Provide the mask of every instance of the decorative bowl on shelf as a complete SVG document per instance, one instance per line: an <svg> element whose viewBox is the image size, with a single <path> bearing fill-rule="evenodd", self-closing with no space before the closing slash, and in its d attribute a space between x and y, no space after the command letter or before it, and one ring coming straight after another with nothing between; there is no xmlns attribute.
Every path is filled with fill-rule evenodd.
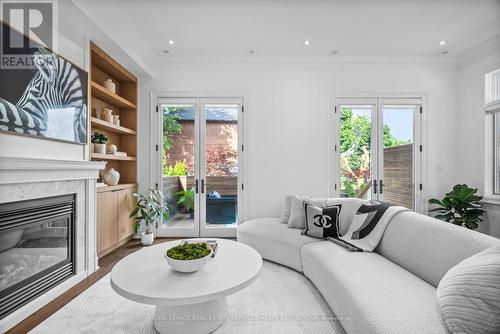
<svg viewBox="0 0 500 334"><path fill-rule="evenodd" d="M213 252L212 248L204 242L186 242L168 249L164 256L167 262L172 268L173 270L185 273L191 273L200 270L208 261L210 259Z"/></svg>

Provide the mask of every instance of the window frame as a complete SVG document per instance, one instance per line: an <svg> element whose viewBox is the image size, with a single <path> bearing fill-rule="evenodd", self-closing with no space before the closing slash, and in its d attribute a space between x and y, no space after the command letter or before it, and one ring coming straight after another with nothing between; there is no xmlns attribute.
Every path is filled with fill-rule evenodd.
<svg viewBox="0 0 500 334"><path fill-rule="evenodd" d="M491 169L491 171L486 173L485 188L485 201L500 204L500 174L498 173L500 165L500 141L500 118L499 121L499 129L497 129L497 117L500 117L500 69L496 69L496 70L486 73L484 77L485 86L484 101L484 109L488 124L487 129L491 129L491 135L488 136L486 155L486 162L487 170Z"/></svg>

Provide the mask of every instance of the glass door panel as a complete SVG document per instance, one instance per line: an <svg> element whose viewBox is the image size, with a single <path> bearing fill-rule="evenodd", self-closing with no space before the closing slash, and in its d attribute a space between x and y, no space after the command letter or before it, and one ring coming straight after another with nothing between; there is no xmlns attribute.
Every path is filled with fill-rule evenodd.
<svg viewBox="0 0 500 334"><path fill-rule="evenodd" d="M158 184L164 196L164 201L169 208L170 216L158 230L158 236L187 237L235 237L237 224L241 205L239 199L242 189L239 181L241 156L241 127L242 99L196 98L165 98L159 100L159 127L162 151L157 153L157 158L161 163L161 171L157 172L161 179Z"/></svg>
<svg viewBox="0 0 500 334"><path fill-rule="evenodd" d="M204 129L205 147L205 178L202 187L202 191L206 190L205 199L205 221L207 225L221 226L228 225L236 225L237 221L238 193L238 123L239 105L221 104L217 105L207 104L204 107L204 117L205 125Z"/></svg>
<svg viewBox="0 0 500 334"><path fill-rule="evenodd" d="M416 106L400 105L382 105L381 110L382 114L381 116L383 127L381 131L383 134L380 154L382 164L379 184L380 198L387 202L397 205L406 207L410 209L415 209L415 182L414 177L415 173L414 168L415 165L414 160L415 151L414 124Z"/></svg>
<svg viewBox="0 0 500 334"><path fill-rule="evenodd" d="M339 165L340 197L353 197L383 201L408 208L418 212L422 212L423 206L420 181L421 152L423 148L420 144L421 100L417 99L343 99L337 102L337 107L340 112L337 119L339 127L339 137L337 142L340 148L337 156Z"/></svg>
<svg viewBox="0 0 500 334"><path fill-rule="evenodd" d="M168 236L196 236L198 232L198 225L196 219L199 210L196 197L197 161L196 157L197 147L197 103L179 101L160 105L160 109L162 122L161 127L161 156L162 160L161 173L161 188L164 196L164 200L169 209L170 215L169 219L163 222L161 229Z"/></svg>
<svg viewBox="0 0 500 334"><path fill-rule="evenodd" d="M372 188L373 172L374 147L373 134L374 124L373 119L374 105L340 105L340 197L353 197L367 199L371 199L373 194Z"/></svg>

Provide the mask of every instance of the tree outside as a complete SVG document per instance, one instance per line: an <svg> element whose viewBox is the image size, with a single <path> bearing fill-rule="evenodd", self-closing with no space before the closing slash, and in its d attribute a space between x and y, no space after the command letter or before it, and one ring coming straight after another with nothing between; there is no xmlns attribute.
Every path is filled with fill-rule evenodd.
<svg viewBox="0 0 500 334"><path fill-rule="evenodd" d="M371 178L370 158L371 142L371 120L368 112L364 116L362 112L354 112L349 108L342 108L340 116L340 164L341 186L341 195L344 197L355 197L368 186ZM383 133L384 148L402 145L412 143L408 140L399 140L392 135L390 127L384 123L384 135Z"/></svg>

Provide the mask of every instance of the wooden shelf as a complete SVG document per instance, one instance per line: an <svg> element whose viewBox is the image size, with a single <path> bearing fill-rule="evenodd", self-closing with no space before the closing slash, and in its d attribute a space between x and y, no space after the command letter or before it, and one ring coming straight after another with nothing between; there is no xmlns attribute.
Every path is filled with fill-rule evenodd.
<svg viewBox="0 0 500 334"><path fill-rule="evenodd" d="M119 108L124 109L136 109L136 105L133 103L118 95L108 91L104 87L97 83L92 80L90 84L91 88L91 95L101 100Z"/></svg>
<svg viewBox="0 0 500 334"><path fill-rule="evenodd" d="M137 187L137 184L135 183L123 183L125 184L120 184L113 186L105 186L97 187L97 192L104 192L120 190L125 189L133 188Z"/></svg>
<svg viewBox="0 0 500 334"><path fill-rule="evenodd" d="M91 153L91 159L96 160L111 160L130 161L136 161L136 157L127 156L127 157L116 155L107 154Z"/></svg>
<svg viewBox="0 0 500 334"><path fill-rule="evenodd" d="M136 131L134 130L129 129L125 127L115 125L109 122L99 119L95 117L91 117L91 124L93 128L95 128L112 132L120 134L123 134L136 135Z"/></svg>
<svg viewBox="0 0 500 334"><path fill-rule="evenodd" d="M101 49L91 42L91 52L92 64L98 68L102 71L113 77L117 80L121 82L126 82L135 83L137 79L130 72L108 55Z"/></svg>

